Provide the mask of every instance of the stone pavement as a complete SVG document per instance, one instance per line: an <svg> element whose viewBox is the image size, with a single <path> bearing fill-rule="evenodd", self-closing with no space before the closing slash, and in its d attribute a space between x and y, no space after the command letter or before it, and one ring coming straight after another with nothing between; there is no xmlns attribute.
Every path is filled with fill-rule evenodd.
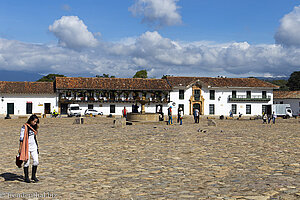
<svg viewBox="0 0 300 200"><path fill-rule="evenodd" d="M0 120L0 146L2 154L0 173L0 199L7 199L21 194L26 195L24 199L192 199L244 199L248 200L287 199L300 199L300 126L299 119L278 119L275 125L267 125L258 120L216 120L217 127L207 125L207 120L200 120L200 124L193 124L190 117L184 118L182 127L177 124L171 126L150 124L141 124L119 128L113 128L113 118L99 117L99 118L85 118L85 125L73 124L74 118L46 119L41 119L38 139L40 150L39 159L40 163L37 174L40 182L27 184L22 181L23 171L15 166L15 158L19 143L19 131L26 119ZM46 195L46 198L34 198L38 195Z"/></svg>

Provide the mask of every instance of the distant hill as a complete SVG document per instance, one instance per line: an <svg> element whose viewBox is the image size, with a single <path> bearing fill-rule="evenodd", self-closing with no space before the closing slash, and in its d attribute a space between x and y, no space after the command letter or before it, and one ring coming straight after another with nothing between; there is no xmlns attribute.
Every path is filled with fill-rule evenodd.
<svg viewBox="0 0 300 200"><path fill-rule="evenodd" d="M37 73L30 72L12 71L0 70L0 81L35 81L44 76Z"/></svg>
<svg viewBox="0 0 300 200"><path fill-rule="evenodd" d="M286 82L289 78L289 76L283 76L279 77L254 77L261 80L269 81L280 80L286 80Z"/></svg>

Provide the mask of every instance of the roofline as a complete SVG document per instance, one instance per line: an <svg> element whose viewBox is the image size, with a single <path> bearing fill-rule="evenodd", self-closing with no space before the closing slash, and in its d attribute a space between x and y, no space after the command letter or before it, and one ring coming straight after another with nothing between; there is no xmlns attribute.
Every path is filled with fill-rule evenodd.
<svg viewBox="0 0 300 200"><path fill-rule="evenodd" d="M126 91L130 90L139 91L158 91L156 90L165 91L172 91L172 87L171 89L110 89L94 88L56 88L56 90L67 90L65 89L72 90L112 90L121 91L119 90Z"/></svg>

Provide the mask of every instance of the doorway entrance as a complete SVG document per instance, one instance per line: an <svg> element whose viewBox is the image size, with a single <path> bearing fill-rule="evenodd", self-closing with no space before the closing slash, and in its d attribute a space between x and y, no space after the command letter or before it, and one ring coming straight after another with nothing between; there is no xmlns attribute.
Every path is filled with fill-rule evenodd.
<svg viewBox="0 0 300 200"><path fill-rule="evenodd" d="M7 114L14 114L14 103L7 103Z"/></svg>
<svg viewBox="0 0 300 200"><path fill-rule="evenodd" d="M32 114L32 103L31 102L27 102L26 105L26 114Z"/></svg>
<svg viewBox="0 0 300 200"><path fill-rule="evenodd" d="M44 106L44 114L51 114L51 103L45 103Z"/></svg>
<svg viewBox="0 0 300 200"><path fill-rule="evenodd" d="M199 114L201 113L200 104L199 103L195 103L194 105L193 103L193 114L196 108L197 110L198 108Z"/></svg>
<svg viewBox="0 0 300 200"><path fill-rule="evenodd" d="M61 104L61 114L67 114L67 112L68 104Z"/></svg>
<svg viewBox="0 0 300 200"><path fill-rule="evenodd" d="M271 105L262 105L262 113L264 113L268 115L271 115L272 113Z"/></svg>

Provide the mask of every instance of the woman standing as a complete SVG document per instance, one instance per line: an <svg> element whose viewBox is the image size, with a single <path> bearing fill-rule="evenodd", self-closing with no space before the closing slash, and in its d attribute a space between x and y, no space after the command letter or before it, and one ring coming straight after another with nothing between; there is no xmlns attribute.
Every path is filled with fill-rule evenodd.
<svg viewBox="0 0 300 200"><path fill-rule="evenodd" d="M39 120L37 116L35 115L31 115L27 122L22 126L20 136L20 144L19 148L20 160L24 161L24 170L25 182L30 183L30 178L29 180L28 172L30 161L30 153L33 160L32 171L32 178L31 178L34 182L38 182L39 181L36 177L37 167L39 163L38 160L38 144L36 138L38 128Z"/></svg>

